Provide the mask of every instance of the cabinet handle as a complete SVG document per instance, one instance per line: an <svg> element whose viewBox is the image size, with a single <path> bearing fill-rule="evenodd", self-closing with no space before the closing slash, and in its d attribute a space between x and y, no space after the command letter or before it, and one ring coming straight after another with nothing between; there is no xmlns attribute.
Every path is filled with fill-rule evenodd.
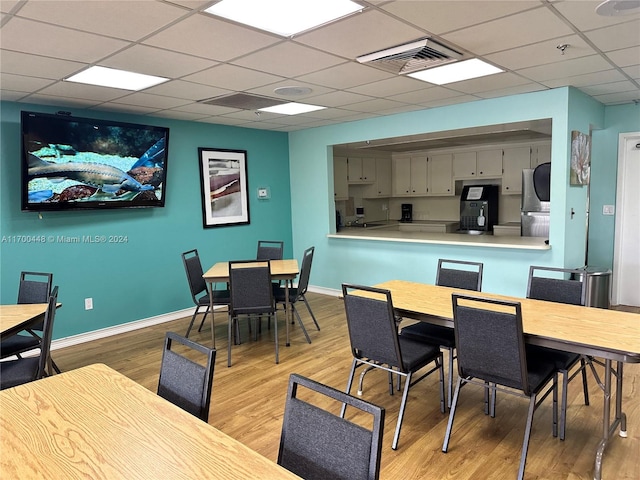
<svg viewBox="0 0 640 480"><path fill-rule="evenodd" d="M483 171L482 171L479 172L481 176L483 173Z"/></svg>

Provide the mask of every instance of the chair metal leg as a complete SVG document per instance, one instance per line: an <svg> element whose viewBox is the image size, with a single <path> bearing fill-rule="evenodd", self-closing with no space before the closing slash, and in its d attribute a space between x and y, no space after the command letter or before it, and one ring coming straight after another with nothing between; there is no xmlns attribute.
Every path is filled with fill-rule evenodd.
<svg viewBox="0 0 640 480"><path fill-rule="evenodd" d="M402 398L400 409L396 426L392 447L393 451L397 449L400 432L406 404L408 398L408 394L411 382L411 378L412 374L409 372L405 381L405 385Z"/></svg>
<svg viewBox="0 0 640 480"><path fill-rule="evenodd" d="M450 439L457 405L460 389L463 382L463 379L459 377L456 386L451 406L444 440L442 450L445 454L448 450L448 447Z"/></svg>
<svg viewBox="0 0 640 480"><path fill-rule="evenodd" d="M309 304L304 295L301 295L301 297L307 308L318 331L320 330L319 324L318 323L311 309Z"/></svg>
<svg viewBox="0 0 640 480"><path fill-rule="evenodd" d="M277 312L274 312L273 316L274 322L275 347L275 363L279 365L279 352L278 331ZM269 319L272 318L270 314Z"/></svg>
<svg viewBox="0 0 640 480"><path fill-rule="evenodd" d="M351 369L347 383L346 390L345 390L347 394L350 394L350 392L353 382L355 374L355 370L357 366L358 362L358 360L354 358L352 362L352 366ZM340 414L340 418L344 418L346 409L346 403L342 405L342 406Z"/></svg>
<svg viewBox="0 0 640 480"><path fill-rule="evenodd" d="M560 440L565 440L566 420L567 400L567 396L569 377L569 372L566 370L561 370L559 371L562 376L562 392L560 412Z"/></svg>
<svg viewBox="0 0 640 480"><path fill-rule="evenodd" d="M233 324L235 319L233 317L229 316L228 321L228 367L232 366L231 365L231 348L232 336Z"/></svg>
<svg viewBox="0 0 640 480"><path fill-rule="evenodd" d="M444 363L442 355L436 360L436 364L439 368L439 375L440 393L441 413L445 413L446 408L445 405L445 400L444 377L444 372L443 363Z"/></svg>
<svg viewBox="0 0 640 480"><path fill-rule="evenodd" d="M193 326L195 321L196 316L198 315L200 306L196 306L196 308L194 314L193 314L185 336L187 339ZM207 306L207 310L206 308L202 321L203 323L206 318L206 317L209 312L210 306Z"/></svg>
<svg viewBox="0 0 640 480"><path fill-rule="evenodd" d="M451 401L453 390L453 370L454 350L453 348L445 347L448 350L449 354L448 380L448 387L447 394L448 402L447 407L450 408L451 406Z"/></svg>
<svg viewBox="0 0 640 480"><path fill-rule="evenodd" d="M308 343L310 344L312 343L310 338L305 327L299 314L296 308L294 303L292 303L291 306L297 320L305 336Z"/></svg>
<svg viewBox="0 0 640 480"><path fill-rule="evenodd" d="M584 356L581 359L581 365L583 384L583 390L585 405L589 406L589 398L587 378L587 371L586 373L587 364L590 363L590 359Z"/></svg>
<svg viewBox="0 0 640 480"><path fill-rule="evenodd" d="M530 401L529 406L526 424L523 444L520 463L518 475L518 480L523 480L524 476L525 466L532 425L536 402L536 396L535 394L530 397Z"/></svg>

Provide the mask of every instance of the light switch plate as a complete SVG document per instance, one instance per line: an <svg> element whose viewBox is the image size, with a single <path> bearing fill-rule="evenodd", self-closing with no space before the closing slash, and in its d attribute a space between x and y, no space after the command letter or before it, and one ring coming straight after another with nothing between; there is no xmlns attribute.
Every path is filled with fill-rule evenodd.
<svg viewBox="0 0 640 480"><path fill-rule="evenodd" d="M603 205L602 215L614 215L615 211L615 206L613 205Z"/></svg>

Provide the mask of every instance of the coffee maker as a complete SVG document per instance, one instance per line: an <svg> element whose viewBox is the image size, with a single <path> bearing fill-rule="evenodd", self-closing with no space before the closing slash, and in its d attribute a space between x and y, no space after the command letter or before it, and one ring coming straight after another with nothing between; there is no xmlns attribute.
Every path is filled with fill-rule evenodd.
<svg viewBox="0 0 640 480"><path fill-rule="evenodd" d="M404 203L406 204L401 204L401 217L400 221L406 223L411 223L412 221L412 204L408 204Z"/></svg>

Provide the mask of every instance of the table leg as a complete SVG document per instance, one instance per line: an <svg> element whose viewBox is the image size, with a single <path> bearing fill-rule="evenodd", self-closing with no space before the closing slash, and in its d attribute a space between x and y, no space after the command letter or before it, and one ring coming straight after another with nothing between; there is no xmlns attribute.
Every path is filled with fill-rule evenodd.
<svg viewBox="0 0 640 480"><path fill-rule="evenodd" d="M214 299L213 290L215 286L215 283L207 283L208 287L210 305L211 315L211 322L212 340L212 344L214 349L216 347L215 336L215 330L214 311L213 297Z"/></svg>
<svg viewBox="0 0 640 480"><path fill-rule="evenodd" d="M286 335L286 342L285 346L288 347L290 346L289 325L289 315L290 311L289 296L289 281L285 279L285 313Z"/></svg>
<svg viewBox="0 0 640 480"><path fill-rule="evenodd" d="M594 470L594 480L601 480L602 476L602 463L604 452L609 440L619 425L621 426L620 437L627 437L626 426L626 416L622 411L623 362L617 362L617 368L614 374L612 364L612 360L606 359L605 361L603 414L603 437L599 444L596 454ZM612 376L616 375L616 381L615 418L613 424L610 423L610 419Z"/></svg>

